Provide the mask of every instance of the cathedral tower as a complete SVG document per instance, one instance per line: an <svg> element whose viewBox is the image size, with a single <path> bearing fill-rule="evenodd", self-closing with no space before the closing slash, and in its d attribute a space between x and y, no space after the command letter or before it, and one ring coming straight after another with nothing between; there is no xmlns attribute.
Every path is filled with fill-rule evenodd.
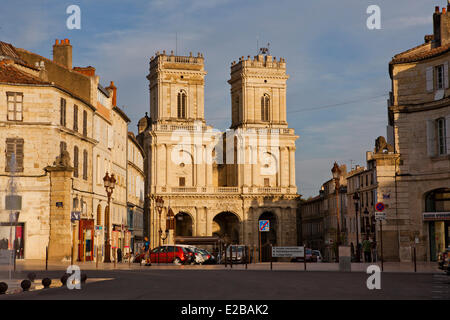
<svg viewBox="0 0 450 320"><path fill-rule="evenodd" d="M204 60L203 55L199 53L196 57L192 56L192 52L189 56L175 56L172 51L170 55L167 55L164 50L162 54L158 52L150 61L150 72L147 78L150 82L150 114L153 122L177 122L181 123L192 122L196 120L204 121L204 78L206 74L204 70Z"/></svg>

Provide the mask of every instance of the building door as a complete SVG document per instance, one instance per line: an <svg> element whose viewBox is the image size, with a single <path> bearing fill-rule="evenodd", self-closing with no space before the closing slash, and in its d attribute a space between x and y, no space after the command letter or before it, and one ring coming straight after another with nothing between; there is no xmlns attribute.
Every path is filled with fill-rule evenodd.
<svg viewBox="0 0 450 320"><path fill-rule="evenodd" d="M94 249L94 220L90 219L80 219L79 234L79 238L80 242L79 247L79 261L93 261L94 255L93 253Z"/></svg>

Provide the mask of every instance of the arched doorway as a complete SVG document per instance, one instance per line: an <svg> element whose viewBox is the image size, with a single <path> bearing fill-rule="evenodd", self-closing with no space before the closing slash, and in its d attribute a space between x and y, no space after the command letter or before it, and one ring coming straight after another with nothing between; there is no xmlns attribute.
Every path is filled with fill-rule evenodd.
<svg viewBox="0 0 450 320"><path fill-rule="evenodd" d="M430 255L430 261L436 261L438 253L443 251L450 246L450 222L444 213L446 213L450 212L450 188L439 188L441 189L436 189L429 192L425 195L425 213L423 218L428 224L429 235ZM432 214L438 212L442 212L443 214L440 215Z"/></svg>
<svg viewBox="0 0 450 320"><path fill-rule="evenodd" d="M193 225L191 216L188 214L183 212L179 212L179 213L175 215L175 236L192 236L193 234L192 229L192 225Z"/></svg>
<svg viewBox="0 0 450 320"><path fill-rule="evenodd" d="M234 213L230 212L221 212L214 217L212 231L213 235L218 236L223 239L225 243L230 244L240 244L240 222L238 217Z"/></svg>
<svg viewBox="0 0 450 320"><path fill-rule="evenodd" d="M260 232L261 240L261 247L260 249L262 261L270 261L270 244L275 247L277 244L277 221L276 216L273 212L267 211L260 214L259 220L269 220L269 232Z"/></svg>

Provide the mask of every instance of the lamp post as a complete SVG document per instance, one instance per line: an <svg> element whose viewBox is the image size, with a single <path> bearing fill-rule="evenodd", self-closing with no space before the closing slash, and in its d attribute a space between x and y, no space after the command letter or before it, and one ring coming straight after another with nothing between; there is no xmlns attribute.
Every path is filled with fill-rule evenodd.
<svg viewBox="0 0 450 320"><path fill-rule="evenodd" d="M354 193L353 199L355 204L356 222L356 262L360 262L360 257L359 238L359 220L358 216L359 202L360 198L357 192Z"/></svg>
<svg viewBox="0 0 450 320"><path fill-rule="evenodd" d="M339 260L339 253L340 237L341 239L340 232L340 222L339 201L339 190L340 184L339 180L341 171L339 168L338 164L335 162L332 169L331 170L333 178L335 183L336 203L337 226L336 243L336 258L338 262Z"/></svg>
<svg viewBox="0 0 450 320"><path fill-rule="evenodd" d="M110 241L110 221L111 201L111 197L113 193L115 186L116 180L114 174L110 174L112 175L110 177L107 171L104 178L103 178L105 190L107 194L108 200L108 208L107 213L105 219L106 238L105 249L105 255L104 262L110 263L111 262L110 255L111 246Z"/></svg>
<svg viewBox="0 0 450 320"><path fill-rule="evenodd" d="M157 196L155 200L157 211L158 209L159 219L159 245L157 246L161 246L162 235L161 222L161 216L162 210L164 203L164 201L162 197L161 196ZM165 240L165 239L166 238L162 239Z"/></svg>

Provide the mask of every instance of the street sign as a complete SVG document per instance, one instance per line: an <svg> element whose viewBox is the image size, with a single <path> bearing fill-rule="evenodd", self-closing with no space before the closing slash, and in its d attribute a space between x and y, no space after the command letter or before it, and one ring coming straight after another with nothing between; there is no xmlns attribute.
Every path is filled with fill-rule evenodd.
<svg viewBox="0 0 450 320"><path fill-rule="evenodd" d="M272 247L272 257L286 257L290 258L299 257L304 257L305 251L303 246L295 246L293 247Z"/></svg>
<svg viewBox="0 0 450 320"><path fill-rule="evenodd" d="M259 231L262 232L268 232L270 229L270 225L269 220L259 220Z"/></svg>
<svg viewBox="0 0 450 320"><path fill-rule="evenodd" d="M71 219L72 223L74 221L78 221L80 220L81 212L79 211L72 211L71 214Z"/></svg>
<svg viewBox="0 0 450 320"><path fill-rule="evenodd" d="M385 207L385 206L382 202L378 202L377 204L376 202L375 209L376 211L380 212L384 211Z"/></svg>
<svg viewBox="0 0 450 320"><path fill-rule="evenodd" d="M9 210L14 211L23 209L22 208L22 197L17 195L6 195L5 198L5 210Z"/></svg>
<svg viewBox="0 0 450 320"><path fill-rule="evenodd" d="M384 212L375 212L375 220L379 221L387 219L386 218L386 213Z"/></svg>

